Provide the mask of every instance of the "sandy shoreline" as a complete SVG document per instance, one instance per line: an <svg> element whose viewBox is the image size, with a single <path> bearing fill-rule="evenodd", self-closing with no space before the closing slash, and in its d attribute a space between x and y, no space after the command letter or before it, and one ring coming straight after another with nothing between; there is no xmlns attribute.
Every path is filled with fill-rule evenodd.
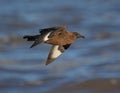
<svg viewBox="0 0 120 93"><path fill-rule="evenodd" d="M45 93L81 93L79 92L84 93L82 92L87 93L115 93L115 91L118 93L117 91L120 91L120 79L118 78L112 78L110 79L96 79L90 80L80 83L74 84L66 85L62 87L62 86L54 90L47 92Z"/></svg>

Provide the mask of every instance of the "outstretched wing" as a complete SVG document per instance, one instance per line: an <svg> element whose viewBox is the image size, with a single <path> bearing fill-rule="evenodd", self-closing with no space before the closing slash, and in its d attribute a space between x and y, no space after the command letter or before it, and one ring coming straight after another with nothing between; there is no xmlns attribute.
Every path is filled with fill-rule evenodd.
<svg viewBox="0 0 120 93"><path fill-rule="evenodd" d="M49 39L50 38L56 34L54 33L61 31L59 32L64 31L66 31L67 27L65 26L57 26L55 27L48 28L42 29L40 29L41 36L42 35L46 34L50 32L52 33L49 35Z"/></svg>
<svg viewBox="0 0 120 93"><path fill-rule="evenodd" d="M61 47L65 50L64 51L60 49L59 50L60 46L58 45L53 45L48 56L46 63L46 65L50 64L52 62L57 58L67 49L68 49L71 44L68 44Z"/></svg>

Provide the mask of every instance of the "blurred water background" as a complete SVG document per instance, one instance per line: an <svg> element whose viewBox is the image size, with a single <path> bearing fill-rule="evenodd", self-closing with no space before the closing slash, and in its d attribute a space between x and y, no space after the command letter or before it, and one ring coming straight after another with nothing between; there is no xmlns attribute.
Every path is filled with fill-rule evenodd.
<svg viewBox="0 0 120 93"><path fill-rule="evenodd" d="M120 0L0 0L0 93L120 93ZM54 62L47 66L45 66L45 61L47 57L48 53L50 49L50 45L43 44L32 49L28 48L33 42L27 42L21 38L29 33L29 35L38 34L40 28L44 28L54 26L58 26L60 25L67 25L69 31L75 31L80 33L86 37L86 39L80 39L76 40L68 50Z"/></svg>

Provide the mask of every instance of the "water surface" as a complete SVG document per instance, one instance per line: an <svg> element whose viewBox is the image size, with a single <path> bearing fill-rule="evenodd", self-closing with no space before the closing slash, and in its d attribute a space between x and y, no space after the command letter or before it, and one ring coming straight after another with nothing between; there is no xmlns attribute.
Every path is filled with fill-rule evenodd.
<svg viewBox="0 0 120 93"><path fill-rule="evenodd" d="M98 91L104 93L120 93L119 83L120 84L120 24L120 1L118 0L76 0L78 1L71 0L67 1L61 0L25 0L27 1L21 0L4 0L0 2L0 92L3 93L48 93L98 93ZM32 42L26 42L21 38L25 35L30 34L30 35L39 33L39 29L42 28L54 26L58 26L59 25L67 25L69 31L76 31L80 33L86 37L86 39L80 39L75 41L67 51L54 62L47 66L45 66L45 62L50 49L50 45L43 44L32 49L29 48Z"/></svg>

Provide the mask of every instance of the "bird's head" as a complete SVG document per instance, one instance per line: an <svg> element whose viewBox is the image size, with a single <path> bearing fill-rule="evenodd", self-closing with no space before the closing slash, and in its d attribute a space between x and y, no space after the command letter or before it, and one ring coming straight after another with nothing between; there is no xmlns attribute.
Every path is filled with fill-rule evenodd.
<svg viewBox="0 0 120 93"><path fill-rule="evenodd" d="M73 33L76 37L77 38L84 38L86 37L76 32L73 32Z"/></svg>

